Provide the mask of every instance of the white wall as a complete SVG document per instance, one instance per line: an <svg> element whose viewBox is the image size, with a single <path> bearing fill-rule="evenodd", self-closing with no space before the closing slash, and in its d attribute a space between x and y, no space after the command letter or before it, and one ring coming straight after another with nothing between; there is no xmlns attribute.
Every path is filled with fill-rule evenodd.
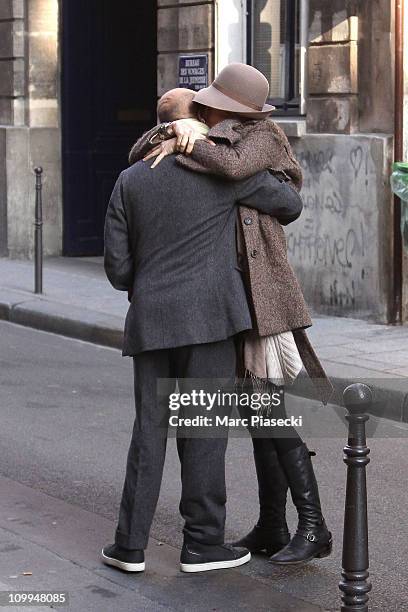
<svg viewBox="0 0 408 612"><path fill-rule="evenodd" d="M239 62L246 63L246 0L216 0L215 6L216 14L215 22L216 24L216 35L215 74L217 74L228 64L234 62Z"/></svg>

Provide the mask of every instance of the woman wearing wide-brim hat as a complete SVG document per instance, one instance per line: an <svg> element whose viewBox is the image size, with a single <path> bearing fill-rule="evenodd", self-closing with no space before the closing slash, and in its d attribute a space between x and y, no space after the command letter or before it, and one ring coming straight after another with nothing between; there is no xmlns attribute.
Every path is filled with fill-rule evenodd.
<svg viewBox="0 0 408 612"><path fill-rule="evenodd" d="M292 428L291 436L267 438L253 436L254 455L259 485L260 505L260 515L258 523L250 533L234 544L247 547L253 551L264 549L273 554L270 560L277 564L296 564L329 554L331 550L331 535L327 528L322 514L318 488L309 452L296 430ZM222 70L210 86L199 91L194 98L194 102L208 109L236 115L244 119L262 120L270 115L274 107L266 103L269 92L269 82L256 68L242 64L230 64ZM285 479L298 513L299 522L295 535L281 550L276 551L288 536L286 521L284 514L286 486ZM250 165L249 159L256 157L259 151L264 150L265 142L258 133L258 146L251 145L253 149L252 154L246 148L246 154L237 159L237 163L244 166ZM215 156L217 147L206 147L209 156ZM277 160L270 157L269 162L273 168ZM249 256L248 263L253 267L253 257ZM204 118L209 115L209 110L204 110ZM192 156L197 162L197 151ZM257 267L263 267L258 258ZM272 327L267 331L272 332L277 330ZM272 308L277 304L269 302ZM252 295L252 301L256 300L256 296ZM293 295L289 295L288 304Z"/></svg>
<svg viewBox="0 0 408 612"><path fill-rule="evenodd" d="M198 108L198 116L210 129L207 135L218 146L209 146L204 140L197 140L193 129L178 121L164 127L170 137L176 135L174 146L166 151L192 152L190 156L178 155L177 162L191 170L214 173L231 179L241 179L268 168L290 182L294 188L300 189L302 180L301 170L291 150L288 140L276 123L266 120L275 108L266 103L269 91L269 82L256 68L242 64L230 64L222 70L210 86L199 91L193 99ZM252 437L259 490L260 512L258 523L251 532L235 544L246 547L253 552L266 551L271 557L271 562L283 565L297 564L326 556L331 552L332 542L322 514L318 488L308 449L294 428L286 427L286 436ZM265 354L266 338L290 332L294 337L293 351L297 350L303 364L319 390L320 397L325 404L332 393L332 387L306 336L305 329L312 323L298 283L286 256L286 243L282 227L277 220L240 205L239 215L240 223L241 261L253 315L254 332L245 338L241 350L244 369L256 379L268 382L268 369ZM296 534L290 539L286 518L286 499L288 486L299 517ZM135 161L144 155L154 129L143 137L133 149ZM282 403L278 417L286 415Z"/></svg>
<svg viewBox="0 0 408 612"><path fill-rule="evenodd" d="M249 65L238 63L231 63L223 69L209 87L199 90L193 99L195 103L214 109L236 114L249 119L264 119L276 108L266 102L269 91L269 84L266 78L256 69Z"/></svg>

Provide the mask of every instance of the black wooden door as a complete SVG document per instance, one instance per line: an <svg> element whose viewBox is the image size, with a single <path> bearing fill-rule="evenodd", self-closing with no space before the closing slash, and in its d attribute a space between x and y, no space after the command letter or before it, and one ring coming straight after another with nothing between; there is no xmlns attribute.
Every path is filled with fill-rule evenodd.
<svg viewBox="0 0 408 612"><path fill-rule="evenodd" d="M63 250L65 255L100 255L103 251L103 226L107 203L118 174L127 166L127 156L130 146L138 136L155 123L157 65L156 30L156 2L152 0L63 0L61 11L62 35L62 122L64 239Z"/></svg>

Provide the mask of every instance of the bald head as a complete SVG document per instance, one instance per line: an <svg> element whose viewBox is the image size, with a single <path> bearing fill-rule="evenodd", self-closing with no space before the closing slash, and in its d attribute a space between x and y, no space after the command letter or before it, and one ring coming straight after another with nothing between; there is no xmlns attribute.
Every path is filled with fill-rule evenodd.
<svg viewBox="0 0 408 612"><path fill-rule="evenodd" d="M175 88L165 93L159 100L157 108L157 111L160 122L167 122L174 121L185 118L196 118L196 109L193 100L195 92L189 89L183 88Z"/></svg>

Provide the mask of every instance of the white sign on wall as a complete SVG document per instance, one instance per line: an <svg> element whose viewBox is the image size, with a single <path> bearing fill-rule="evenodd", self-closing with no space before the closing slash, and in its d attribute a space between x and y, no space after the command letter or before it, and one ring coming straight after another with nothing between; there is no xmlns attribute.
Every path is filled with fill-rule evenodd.
<svg viewBox="0 0 408 612"><path fill-rule="evenodd" d="M191 89L197 91L208 86L208 54L202 54L198 55L185 55L179 56L179 87Z"/></svg>

